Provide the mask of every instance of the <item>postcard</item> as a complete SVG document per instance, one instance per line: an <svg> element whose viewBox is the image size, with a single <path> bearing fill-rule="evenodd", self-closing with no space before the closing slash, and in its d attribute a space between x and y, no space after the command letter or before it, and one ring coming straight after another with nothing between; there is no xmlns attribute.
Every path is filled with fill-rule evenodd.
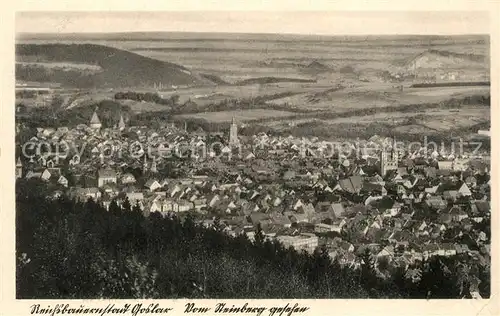
<svg viewBox="0 0 500 316"><path fill-rule="evenodd" d="M484 1L439 3L404 1L391 8L384 3L356 1L348 3L277 2L164 4L152 3L151 7L110 1L85 7L50 0L47 4L21 3L5 21L5 44L2 50L2 174L2 315L246 315L267 316L404 314L408 315L498 315L497 256L498 198L498 175L494 120L498 115L498 5Z"/></svg>

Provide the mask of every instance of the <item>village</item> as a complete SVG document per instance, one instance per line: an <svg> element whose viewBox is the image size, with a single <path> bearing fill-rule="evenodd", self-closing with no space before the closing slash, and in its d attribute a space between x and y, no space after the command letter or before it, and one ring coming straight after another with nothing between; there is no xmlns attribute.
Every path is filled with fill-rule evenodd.
<svg viewBox="0 0 500 316"><path fill-rule="evenodd" d="M331 144L316 138L278 137L262 133L249 137L238 136L238 123L233 119L227 136L220 133L211 135L201 130L193 132L167 124L160 131L144 126L127 126L122 116L113 128L103 128L96 110L87 125L80 124L75 128L60 128L40 127L30 140L30 146L23 146L23 154L17 157L16 174L17 181L42 180L51 188L49 199L65 195L80 201L91 199L107 208L114 202L121 206L126 200L135 208L139 207L144 216L157 212L165 216L193 214L198 222L209 228L217 225L230 236L245 234L252 240L259 229L267 239L280 241L284 246L311 253L319 247L326 248L330 256L342 264L354 268L360 265L359 255L368 250L380 262L408 269L416 262L435 256L459 256L486 266L490 265L490 158L488 153L476 155L456 154L448 150L422 148L412 151L391 147L392 139L376 136L358 142L350 148L325 156ZM66 151L41 150L40 144L61 144L61 142L84 150ZM356 155L351 154L361 146L366 150ZM35 149L29 156L24 149Z"/></svg>

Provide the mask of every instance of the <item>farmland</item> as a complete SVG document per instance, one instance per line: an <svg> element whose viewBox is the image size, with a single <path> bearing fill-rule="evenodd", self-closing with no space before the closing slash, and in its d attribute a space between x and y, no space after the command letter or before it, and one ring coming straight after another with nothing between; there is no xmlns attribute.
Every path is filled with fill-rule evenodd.
<svg viewBox="0 0 500 316"><path fill-rule="evenodd" d="M266 123L269 126L278 129L286 128L286 127L313 122L317 124L327 124L334 128L340 124L370 124L378 122L394 126L395 130L405 130L409 126L408 122L413 122L413 126L419 125L428 130L446 131L456 127L468 127L487 120L490 111L490 107L480 106L469 106L459 109L432 109L416 112L393 112L387 113L383 112L361 116L352 116L329 119L313 118L308 118L278 121Z"/></svg>
<svg viewBox="0 0 500 316"><path fill-rule="evenodd" d="M397 107L403 105L445 101L451 98L458 98L473 94L489 95L489 87L463 87L441 88L406 88L402 92L390 85L377 84L379 85L368 85L342 89L337 91L330 92L327 90L311 93L302 93L268 102L280 105L287 105L293 108L308 106L306 107L311 110L318 110L343 111L368 107L382 107L393 106Z"/></svg>
<svg viewBox="0 0 500 316"><path fill-rule="evenodd" d="M490 120L489 107L471 102L448 102L455 100L483 97L489 101L490 86L411 87L415 84L428 83L444 84L466 82L490 81L489 36L369 36L365 37L234 34L186 33L137 34L41 35L21 35L17 40L18 80L60 82L64 85L83 85L73 106L91 106L102 100L112 100L117 92L156 93L163 98L178 96L178 105L168 106L145 101L115 100L120 104L129 108L134 115L149 114L165 120L182 120L223 124L234 118L241 123L259 125L273 131L282 133L315 134L336 137L356 134L352 130L362 134L383 131L418 135L428 130L440 133L452 132L456 129L476 128L477 124L488 124ZM24 68L34 66L38 72L28 71ZM60 66L72 71L58 71ZM77 50L80 54L67 58Z"/></svg>
<svg viewBox="0 0 500 316"><path fill-rule="evenodd" d="M295 113L283 111L270 110L264 109L257 109L253 110L230 111L214 112L210 112L191 114L179 115L175 117L181 119L202 119L212 123L221 123L230 122L233 118L238 121L241 122L256 120L271 117L282 118L295 115Z"/></svg>

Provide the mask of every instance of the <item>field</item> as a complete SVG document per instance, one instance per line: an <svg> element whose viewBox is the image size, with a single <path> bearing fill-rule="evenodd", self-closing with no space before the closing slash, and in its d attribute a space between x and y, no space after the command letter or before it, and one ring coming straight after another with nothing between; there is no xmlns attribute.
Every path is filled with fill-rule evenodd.
<svg viewBox="0 0 500 316"><path fill-rule="evenodd" d="M176 118L181 119L202 119L208 121L208 122L219 123L231 122L233 118L239 122L244 122L248 121L257 120L270 117L283 118L288 116L292 116L295 114L291 112L273 110L259 109L253 110L230 111L216 112L210 112L191 114L177 115Z"/></svg>
<svg viewBox="0 0 500 316"><path fill-rule="evenodd" d="M374 84L342 89L338 91L329 92L326 90L314 93L303 93L270 101L267 103L282 105L286 105L292 108L306 108L310 110L327 110L339 112L370 107L388 107L392 106L397 107L402 105L432 103L445 101L451 98L461 98L472 94L485 95L489 95L489 87L464 87L442 88L406 88L402 91L400 91L392 85L384 84Z"/></svg>
<svg viewBox="0 0 500 316"><path fill-rule="evenodd" d="M465 127L472 126L478 123L488 121L490 113L490 108L483 106L467 106L459 109L428 109L423 111L403 113L401 112L379 113L360 116L353 116L330 119L321 119L321 117L286 120L266 123L268 126L279 129L306 123L325 124L330 125L334 128L341 124L371 124L381 122L388 125L393 126L395 130L405 130L408 125L414 126L419 125L429 130L445 131L458 127ZM414 122L409 125L408 122Z"/></svg>
<svg viewBox="0 0 500 316"><path fill-rule="evenodd" d="M60 79L51 81L86 85L73 106L90 106L99 100L112 99L115 93L127 91L157 93L166 99L175 94L179 96L179 107L173 108L153 103L120 100L121 104L128 105L133 113L160 112L176 119L201 119L209 122L224 123L235 117L238 121L259 124L285 132L309 133L319 129L321 135L339 136L338 130L347 130L351 124L363 132L362 126L380 126L384 131L390 128L395 132L418 134L427 130L442 132L471 128L490 121L489 107L471 102L453 106L427 108L427 104L444 104L450 100L477 97L489 98L490 86L425 87L413 89L412 84L429 83L446 83L490 81L490 62L489 37L480 35L448 36L375 36L345 37L239 34L183 33L139 33L135 34L43 35L25 35L18 38L17 64L35 63L47 70L38 79ZM30 80L34 73L24 71L15 74L18 80ZM76 59L67 58L75 49L75 44L85 48ZM99 73L91 81L85 72L98 69L94 67L100 67ZM72 71L58 72L56 65L63 65ZM379 109L380 113L361 113L365 110ZM50 54L36 54L49 49ZM157 85L158 81L164 83L160 89Z"/></svg>

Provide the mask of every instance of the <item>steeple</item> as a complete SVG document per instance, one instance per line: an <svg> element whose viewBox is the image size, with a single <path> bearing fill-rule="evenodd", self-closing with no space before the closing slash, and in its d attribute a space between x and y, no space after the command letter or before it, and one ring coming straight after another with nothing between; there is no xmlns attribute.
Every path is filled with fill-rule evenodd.
<svg viewBox="0 0 500 316"><path fill-rule="evenodd" d="M238 145L239 143L239 141L237 131L237 126L234 116L232 119L231 127L230 125L229 140L229 145Z"/></svg>
<svg viewBox="0 0 500 316"><path fill-rule="evenodd" d="M148 170L148 166L146 154L144 154L143 157L144 157L143 162L143 171L145 174Z"/></svg>
<svg viewBox="0 0 500 316"><path fill-rule="evenodd" d="M120 120L118 126L118 127L120 130L124 130L126 126L122 115L120 115Z"/></svg>
<svg viewBox="0 0 500 316"><path fill-rule="evenodd" d="M381 177L385 177L388 171L393 170L397 170L398 168L398 155L397 150L393 147L389 148L390 152L389 155L386 148L382 148L380 155L380 165Z"/></svg>
<svg viewBox="0 0 500 316"><path fill-rule="evenodd" d="M99 129L103 126L102 125L99 118L97 114L97 108L98 110L97 106L94 112L90 121L90 127L94 129Z"/></svg>
<svg viewBox="0 0 500 316"><path fill-rule="evenodd" d="M152 173L157 173L158 171L157 169L156 158L154 158L152 163L151 165L151 169L150 169Z"/></svg>

